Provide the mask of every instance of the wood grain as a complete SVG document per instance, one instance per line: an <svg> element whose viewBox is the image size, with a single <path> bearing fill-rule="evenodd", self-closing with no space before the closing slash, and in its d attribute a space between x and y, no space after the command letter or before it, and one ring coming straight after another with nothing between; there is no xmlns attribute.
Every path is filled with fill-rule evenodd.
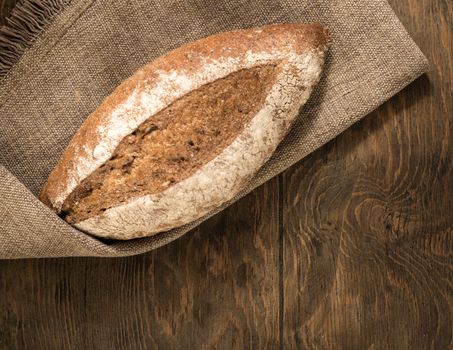
<svg viewBox="0 0 453 350"><path fill-rule="evenodd" d="M434 66L428 76L421 78L361 122L284 174L283 186L285 190L284 207L284 348L331 349L453 349L452 332L453 299L452 272L453 240L453 132L452 117L453 113L452 82L453 3L445 1L395 1L390 2Z"/></svg>
<svg viewBox="0 0 453 350"><path fill-rule="evenodd" d="M119 259L55 259L0 261L0 349L354 349L451 349L453 322L453 121L453 3L449 0L390 0L391 5L431 62L431 71L338 138L176 242L144 255ZM0 0L2 22L8 7L16 1Z"/></svg>
<svg viewBox="0 0 453 350"><path fill-rule="evenodd" d="M191 349L276 348L279 342L279 312L278 179L273 179L221 214L205 223L195 231L174 243L147 254L130 258L114 259L54 259L11 261L0 261L0 349Z"/></svg>

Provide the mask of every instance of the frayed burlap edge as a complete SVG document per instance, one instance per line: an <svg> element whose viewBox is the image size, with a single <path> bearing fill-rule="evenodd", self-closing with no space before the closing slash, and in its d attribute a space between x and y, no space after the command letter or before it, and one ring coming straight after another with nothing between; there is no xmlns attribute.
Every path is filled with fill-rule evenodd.
<svg viewBox="0 0 453 350"><path fill-rule="evenodd" d="M4 77L12 67L20 58L27 48L29 48L44 29L72 0L25 0L17 3L10 15L6 20L6 24L0 28L0 79Z"/></svg>

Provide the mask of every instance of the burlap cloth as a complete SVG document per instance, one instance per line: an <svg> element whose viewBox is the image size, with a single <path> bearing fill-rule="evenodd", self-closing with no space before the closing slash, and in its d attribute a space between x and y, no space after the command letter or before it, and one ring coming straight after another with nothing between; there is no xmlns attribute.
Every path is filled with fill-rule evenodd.
<svg viewBox="0 0 453 350"><path fill-rule="evenodd" d="M145 63L184 43L221 31L280 22L320 22L328 26L332 33L332 45L322 81L303 110L290 134L283 142L274 156L236 200L296 162L337 135L388 99L428 69L427 62L385 0L144 0L136 1L122 0L108 1L72 0L48 25L33 44L0 82L0 115L1 121L0 146L0 258L83 256L125 256L145 252L171 242L228 205L189 225L145 239L105 242L72 228L42 204L36 196L69 140L86 116L124 79Z"/></svg>

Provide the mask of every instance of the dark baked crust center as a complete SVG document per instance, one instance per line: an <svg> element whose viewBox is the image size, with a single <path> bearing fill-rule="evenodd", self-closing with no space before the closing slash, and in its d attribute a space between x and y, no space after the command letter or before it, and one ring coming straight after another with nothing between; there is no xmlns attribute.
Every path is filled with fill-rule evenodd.
<svg viewBox="0 0 453 350"><path fill-rule="evenodd" d="M76 223L98 214L110 207L116 206L134 197L161 192L170 186L191 176L198 169L210 161L237 138L247 124L261 108L268 93L275 80L277 65L263 65L252 68L240 70L204 86L185 95L141 124L133 133L125 137L119 144L110 159L80 183L64 202L61 215L70 223Z"/></svg>

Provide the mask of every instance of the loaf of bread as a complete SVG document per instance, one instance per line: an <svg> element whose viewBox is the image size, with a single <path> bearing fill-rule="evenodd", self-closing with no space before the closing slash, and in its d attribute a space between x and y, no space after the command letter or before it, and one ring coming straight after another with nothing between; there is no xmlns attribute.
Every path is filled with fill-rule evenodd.
<svg viewBox="0 0 453 350"><path fill-rule="evenodd" d="M328 40L327 30L318 24L280 24L251 29L222 33L185 45L159 58L142 68L116 88L84 122L69 144L41 192L40 199L69 223L81 230L96 236L117 239L127 239L148 236L186 224L204 215L236 195L269 158L285 135L320 78Z"/></svg>

